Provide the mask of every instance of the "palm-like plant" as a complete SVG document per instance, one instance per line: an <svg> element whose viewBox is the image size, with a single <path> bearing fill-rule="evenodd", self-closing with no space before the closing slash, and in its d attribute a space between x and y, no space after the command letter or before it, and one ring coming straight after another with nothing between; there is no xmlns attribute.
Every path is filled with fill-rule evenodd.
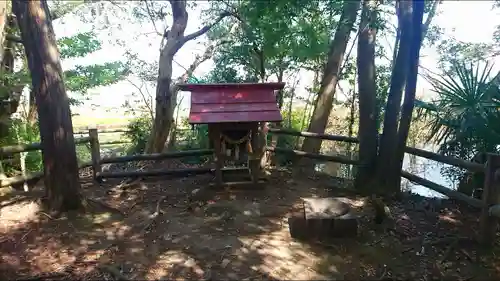
<svg viewBox="0 0 500 281"><path fill-rule="evenodd" d="M492 78L492 66L487 64L483 67L458 63L452 66L451 71L443 75L425 77L430 82L437 97L433 102L429 103L418 101L415 106L428 118L430 127L429 139L441 145L442 152L449 154L454 154L463 158L469 158L478 152L492 152L497 150L497 144L500 144L500 95L498 79L499 74Z"/></svg>

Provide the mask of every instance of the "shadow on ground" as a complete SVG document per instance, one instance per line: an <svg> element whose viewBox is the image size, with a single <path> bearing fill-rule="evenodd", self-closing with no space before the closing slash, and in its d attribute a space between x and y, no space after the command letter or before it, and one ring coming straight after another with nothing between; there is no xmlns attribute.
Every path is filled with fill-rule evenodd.
<svg viewBox="0 0 500 281"><path fill-rule="evenodd" d="M462 245L453 248L446 253L450 243L437 241L446 237L471 236L477 222L473 215L466 217L449 208L426 214L409 204L393 204L395 220L390 224L375 228L367 219L362 219L359 238L333 240L327 243L311 244L292 240L289 235L286 217L300 206L300 197L346 196L351 198L352 205L364 212L363 200L339 187L339 182L330 178L295 175L285 169L271 174L265 188L261 190L210 191L200 200L193 200L190 193L195 189L208 186L212 180L211 175L123 184L118 181L110 181L100 186L84 180L83 190L86 197L91 199L92 212L55 219L40 211L34 195L11 194L0 198L0 276L9 279L33 277L95 279L105 276L116 279L196 279L281 279L310 280L314 279L407 278L433 277L462 279L499 277L494 258L475 261L475 245L468 248Z"/></svg>

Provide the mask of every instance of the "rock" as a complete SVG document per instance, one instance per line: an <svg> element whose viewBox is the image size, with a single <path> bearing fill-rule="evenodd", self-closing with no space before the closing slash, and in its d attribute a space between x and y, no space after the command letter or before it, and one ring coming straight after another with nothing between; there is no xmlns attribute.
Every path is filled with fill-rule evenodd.
<svg viewBox="0 0 500 281"><path fill-rule="evenodd" d="M358 221L358 217L352 213L349 204L342 202L342 198L306 198L304 201L304 207L303 212L295 214L288 219L290 235L294 238L299 239L312 239L321 241L336 237L354 237L357 235Z"/></svg>
<svg viewBox="0 0 500 281"><path fill-rule="evenodd" d="M288 218L289 231L291 236L291 237L300 240L304 240L308 238L308 233L307 222L303 214L295 214Z"/></svg>
<svg viewBox="0 0 500 281"><path fill-rule="evenodd" d="M328 219L344 215L348 213L350 209L349 203L342 202L340 198L304 198L304 207L305 217L307 220L314 219Z"/></svg>
<svg viewBox="0 0 500 281"><path fill-rule="evenodd" d="M252 202L252 203L245 205L243 212L244 215L247 216L252 216L256 217L257 216L261 216L260 208L260 204L256 202Z"/></svg>
<svg viewBox="0 0 500 281"><path fill-rule="evenodd" d="M221 268L225 268L229 265L230 261L229 259L223 259L222 263L221 264Z"/></svg>

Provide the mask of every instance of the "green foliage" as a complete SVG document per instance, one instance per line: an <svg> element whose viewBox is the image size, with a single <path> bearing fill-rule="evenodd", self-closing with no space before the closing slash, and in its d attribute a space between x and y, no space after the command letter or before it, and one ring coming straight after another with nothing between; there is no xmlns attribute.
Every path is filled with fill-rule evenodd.
<svg viewBox="0 0 500 281"><path fill-rule="evenodd" d="M197 125L193 127L188 123L188 117L182 118L180 123L180 128L192 128L185 130L179 131L177 134L177 140L178 140L176 149L182 150L197 149L205 149L209 148L208 125L204 124L200 125Z"/></svg>
<svg viewBox="0 0 500 281"><path fill-rule="evenodd" d="M481 68L477 65L467 64L462 63L453 65L451 74L447 74L436 77L429 76L428 79L439 98L432 103L437 110L433 112L431 124L430 137L439 143L448 143L452 142L473 143L479 149L487 149L500 142L500 131L495 123L498 119L499 93L498 85L495 79L492 79L491 74L492 67L487 64Z"/></svg>
<svg viewBox="0 0 500 281"><path fill-rule="evenodd" d="M298 109L292 110L291 115L289 111L283 112L282 111L283 119L282 125L283 123L287 129L291 129L297 131L301 131L301 124L303 116L306 114L304 108L296 108ZM284 135L278 139L278 147L291 148L295 149L297 137L292 136Z"/></svg>
<svg viewBox="0 0 500 281"><path fill-rule="evenodd" d="M38 124L31 126L18 118L11 119L8 135L4 138L0 139L0 146L35 143L40 142ZM31 151L26 153L25 163L27 171L33 172L36 171L40 171L42 164L40 151ZM10 157L9 156L10 161L4 161L3 164L4 172L8 175L15 175L20 171L19 164L19 153Z"/></svg>
<svg viewBox="0 0 500 281"><path fill-rule="evenodd" d="M61 59L72 58L83 57L88 54L96 51L101 49L101 42L96 39L95 33L91 32L84 32L71 37L64 37L57 40L57 44L59 49Z"/></svg>
<svg viewBox="0 0 500 281"><path fill-rule="evenodd" d="M335 16L338 12L341 5L336 1L321 2L313 1L286 1L280 0L271 2L253 1L241 1L232 5L233 10L237 10L237 20L227 20L209 32L209 38L213 40L222 38L232 43L223 45L213 58L218 67L231 68L235 72L240 74L245 81L258 81L263 74L266 79L271 75L303 66L312 67L320 67L328 51L332 29L335 22ZM215 10L227 9L227 7L221 7L221 2L214 1L208 14L213 14ZM265 73L262 73L261 65L264 66ZM263 56L258 55L262 52Z"/></svg>
<svg viewBox="0 0 500 281"><path fill-rule="evenodd" d="M497 110L500 106L500 94L498 82L496 78L499 75L492 75L492 67L486 63L483 67L467 63L454 63L450 71L442 75L427 77L437 95L437 99L429 103L420 102L415 105L419 108L419 113L427 118L430 132L429 139L441 145L440 149L442 153L462 159L471 160L477 153L492 152L498 152L497 146L500 141L500 114ZM456 168L443 168L443 174L456 180L462 177L464 171Z"/></svg>
<svg viewBox="0 0 500 281"><path fill-rule="evenodd" d="M494 47L492 44L484 43L479 43L463 42L452 38L441 41L438 45L437 48L439 55L439 64L440 68L446 71L450 71L450 69L454 67L454 65L462 63L472 63L476 64L479 62L484 61L484 59L489 57L494 51Z"/></svg>
<svg viewBox="0 0 500 281"><path fill-rule="evenodd" d="M209 149L210 145L210 141L208 135L208 125L204 124L192 126L188 123L188 118L181 118L181 124L179 124L179 128L191 128L189 129L178 129L176 135L176 145L173 149L177 150ZM204 162L209 158L205 157L193 156L191 157L187 157L182 160L185 163L194 164L198 164Z"/></svg>
<svg viewBox="0 0 500 281"><path fill-rule="evenodd" d="M77 66L72 70L65 71L65 84L68 90L83 93L89 89L101 86L107 86L115 83L124 78L128 71L122 62L109 62L99 65Z"/></svg>
<svg viewBox="0 0 500 281"><path fill-rule="evenodd" d="M129 152L134 154L143 153L145 150L147 144L148 138L151 132L152 128L152 122L151 118L147 115L143 115L136 118L129 123L128 127L128 131L125 135L132 141L132 145Z"/></svg>

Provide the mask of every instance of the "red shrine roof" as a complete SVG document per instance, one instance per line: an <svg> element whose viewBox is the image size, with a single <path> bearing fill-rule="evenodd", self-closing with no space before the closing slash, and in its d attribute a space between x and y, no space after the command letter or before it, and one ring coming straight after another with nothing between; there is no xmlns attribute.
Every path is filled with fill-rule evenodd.
<svg viewBox="0 0 500 281"><path fill-rule="evenodd" d="M196 124L223 123L236 122L277 122L282 121L282 117L276 101L275 91L283 88L285 83L234 83L232 84L183 84L178 86L180 90L191 92L191 108L189 116L189 124Z"/></svg>

